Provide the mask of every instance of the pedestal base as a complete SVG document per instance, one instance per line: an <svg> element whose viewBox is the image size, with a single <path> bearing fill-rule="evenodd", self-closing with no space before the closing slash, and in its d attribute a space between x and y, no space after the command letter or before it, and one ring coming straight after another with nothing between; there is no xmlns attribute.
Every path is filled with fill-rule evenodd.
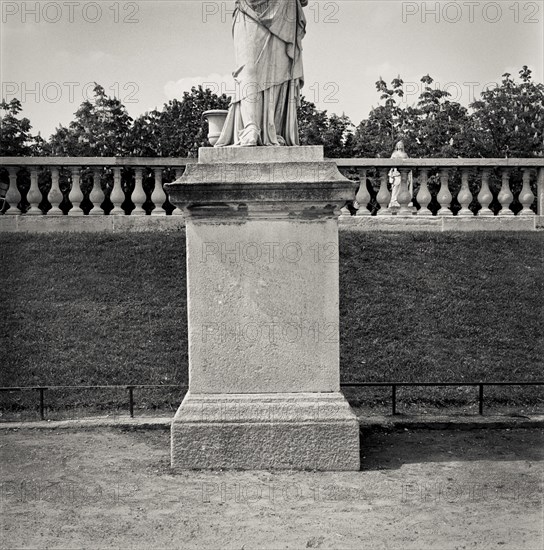
<svg viewBox="0 0 544 550"><path fill-rule="evenodd" d="M359 447L359 424L343 395L335 392L331 393L226 394L187 394L174 418L171 429L171 465L176 470L199 469L298 470L360 470Z"/></svg>

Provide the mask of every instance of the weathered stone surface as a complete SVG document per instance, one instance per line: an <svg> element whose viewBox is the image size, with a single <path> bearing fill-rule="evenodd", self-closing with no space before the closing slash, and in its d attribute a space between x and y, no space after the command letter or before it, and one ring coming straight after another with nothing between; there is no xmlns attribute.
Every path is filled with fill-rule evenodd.
<svg viewBox="0 0 544 550"><path fill-rule="evenodd" d="M178 231L184 230L184 222L181 216L165 216L159 217L139 216L139 220L135 221L136 216L93 216L94 221L90 224L85 221L87 217L70 217L36 216L30 221L23 221L20 225L19 220L31 218L23 215L0 216L0 233L15 232L40 233L50 233L66 231L75 232L117 232ZM476 216L465 219L456 226L458 217L449 218L447 222L434 216L424 220L418 217L388 217L370 216L363 218L359 216L339 216L339 230L362 232L385 231L405 232L428 231L444 231L446 225L449 231L461 230L478 232L491 230L516 231L531 231L544 229L544 216L526 216L520 224L516 221L495 224L494 218L487 218L482 224ZM46 217L48 221L40 223ZM517 217L509 219L517 220Z"/></svg>
<svg viewBox="0 0 544 550"><path fill-rule="evenodd" d="M318 394L312 393L194 395L189 392L177 413L172 426L172 464L175 469L268 469L359 470L359 422L341 393Z"/></svg>
<svg viewBox="0 0 544 550"><path fill-rule="evenodd" d="M416 231L425 231L442 232L442 218L435 217L399 216L385 216L381 217L377 216L368 217L352 216L342 216L340 219L340 229L364 232L377 231L405 232Z"/></svg>
<svg viewBox="0 0 544 550"><path fill-rule="evenodd" d="M536 216L494 217L482 217L476 216L473 218L463 218L455 217L443 219L443 231L512 231L535 231L535 220Z"/></svg>
<svg viewBox="0 0 544 550"><path fill-rule="evenodd" d="M71 232L80 233L106 231L113 232L113 216L96 217L86 216L70 217L72 216L46 216L48 215L32 216L22 215L18 217L18 231L22 232L37 233Z"/></svg>
<svg viewBox="0 0 544 550"><path fill-rule="evenodd" d="M4 215L0 217L0 232L17 232L18 228L18 215Z"/></svg>
<svg viewBox="0 0 544 550"><path fill-rule="evenodd" d="M339 390L338 233L336 219L319 219L310 221L250 219L243 222L217 219L213 224L187 220L187 260L189 307L190 376L192 391L205 393L286 392L310 391L325 392Z"/></svg>
<svg viewBox="0 0 544 550"><path fill-rule="evenodd" d="M199 152L199 163L205 164L212 163L289 163L322 162L324 158L323 150L323 146L293 146L291 147L279 147L275 148L265 147L237 148L233 147L213 148L201 148Z"/></svg>
<svg viewBox="0 0 544 550"><path fill-rule="evenodd" d="M179 469L205 468L358 470L359 466L358 422L339 390L339 357L338 214L345 201L354 198L357 184L342 177L334 163L323 160L321 148L268 148L201 149L199 163L188 167L182 179L166 186L172 202L183 209L186 217L189 348L189 392L172 422L172 467Z"/></svg>
<svg viewBox="0 0 544 550"><path fill-rule="evenodd" d="M178 216L164 216L159 217L147 216L113 216L113 228L114 232L130 232L169 231L184 230L185 226L184 221Z"/></svg>

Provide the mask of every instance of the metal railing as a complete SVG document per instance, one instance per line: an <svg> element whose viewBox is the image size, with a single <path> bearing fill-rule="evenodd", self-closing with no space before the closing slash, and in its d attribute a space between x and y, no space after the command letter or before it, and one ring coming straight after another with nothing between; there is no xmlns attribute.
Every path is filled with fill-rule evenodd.
<svg viewBox="0 0 544 550"><path fill-rule="evenodd" d="M386 387L391 387L392 415L397 415L397 388L402 387L478 387L478 401L479 415L483 415L484 403L484 386L544 386L544 381L506 381L504 382L348 382L340 384L341 388ZM89 386L42 386L20 387L0 387L0 392L38 391L39 395L39 412L41 421L46 419L45 412L46 408L45 401L45 392L49 390L68 389L75 390L114 389L127 391L129 416L134 419L134 389L176 388L184 392L188 390L187 386L174 385L111 385Z"/></svg>
<svg viewBox="0 0 544 550"><path fill-rule="evenodd" d="M478 387L478 394L479 414L483 416L484 390L484 386L537 386L544 385L544 381L508 381L506 382L386 382L382 383L378 382L352 383L342 383L340 387L391 387L392 414L397 415L397 387Z"/></svg>

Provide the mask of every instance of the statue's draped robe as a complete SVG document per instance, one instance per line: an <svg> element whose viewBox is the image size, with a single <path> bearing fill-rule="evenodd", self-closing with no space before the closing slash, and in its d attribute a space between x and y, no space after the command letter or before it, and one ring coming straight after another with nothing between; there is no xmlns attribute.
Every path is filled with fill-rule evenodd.
<svg viewBox="0 0 544 550"><path fill-rule="evenodd" d="M232 145L264 145L299 145L297 114L297 108L300 104L300 90L303 85L302 44L306 23L300 0L237 0L234 14L233 33L237 68L233 75L237 84L237 95L233 100L223 130L216 147ZM255 120L245 120L241 101L252 102L256 106ZM260 131L257 143L253 143L256 128Z"/></svg>

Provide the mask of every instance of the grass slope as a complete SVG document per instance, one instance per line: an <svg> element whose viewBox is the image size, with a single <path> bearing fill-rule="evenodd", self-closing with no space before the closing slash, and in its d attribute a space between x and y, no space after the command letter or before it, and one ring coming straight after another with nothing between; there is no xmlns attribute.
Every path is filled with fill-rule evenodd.
<svg viewBox="0 0 544 550"><path fill-rule="evenodd" d="M544 238L539 233L405 234L340 233L341 380L345 381L416 381L533 380L542 378L544 290ZM113 234L2 235L0 250L3 284L2 314L0 319L1 385L187 384L187 357L185 247L183 233L157 234ZM126 402L126 396L113 393L57 392L48 395L48 403L75 406L88 401L109 406ZM179 391L146 391L144 406L162 406L179 401ZM540 401L537 390L523 390L524 400ZM497 399L517 394L515 390L492 390ZM20 406L37 401L36 397L17 397ZM382 399L378 389L364 399ZM5 407L14 397L0 396ZM450 393L452 399L473 389ZM426 389L423 394L435 398L437 392ZM419 390L405 390L415 398Z"/></svg>

